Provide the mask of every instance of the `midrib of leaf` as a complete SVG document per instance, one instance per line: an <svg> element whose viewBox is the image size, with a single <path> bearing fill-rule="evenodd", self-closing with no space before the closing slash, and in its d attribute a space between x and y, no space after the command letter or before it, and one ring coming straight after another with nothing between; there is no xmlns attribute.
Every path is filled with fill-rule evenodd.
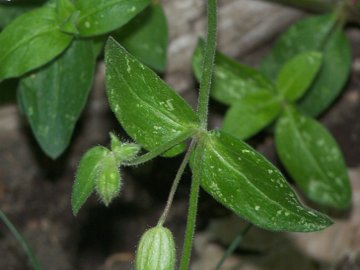
<svg viewBox="0 0 360 270"><path fill-rule="evenodd" d="M290 112L289 117L290 123L294 129L295 130L295 134L298 138L301 145L303 145L303 149L304 149L307 156L312 160L315 165L315 167L320 174L325 178L323 179L328 179L328 178L323 170L321 166L313 155L311 151L309 151L305 142L305 140L303 140L303 138L301 134L298 130L295 123L294 119L291 113Z"/></svg>
<svg viewBox="0 0 360 270"><path fill-rule="evenodd" d="M210 146L216 155L224 164L226 166L236 173L237 174L244 178L247 183L251 186L257 191L274 204L281 208L282 209L284 209L290 212L294 215L298 217L302 218L304 217L295 212L291 209L289 209L283 206L268 196L261 190L252 183L244 174L239 171L232 165L223 158L220 153L218 153L214 147L213 147L210 142L208 145Z"/></svg>
<svg viewBox="0 0 360 270"><path fill-rule="evenodd" d="M174 125L175 125L183 129L186 129L186 126L181 125L177 122L164 113L160 110L154 110L152 105L145 101L146 100L141 99L139 95L135 92L121 73L119 72L117 68L113 68L116 72L118 74L128 87L133 95L141 102L145 104L149 109L150 110L159 116L163 119L166 120L166 119Z"/></svg>
<svg viewBox="0 0 360 270"><path fill-rule="evenodd" d="M52 28L50 28L45 31L40 32L33 36L32 36L29 38L21 40L21 42L17 43L17 45L13 47L5 54L3 56L0 60L0 62L4 60L8 55L15 51L24 44L27 43L41 35L49 33L55 31L53 30L58 30L58 27L56 26Z"/></svg>
<svg viewBox="0 0 360 270"><path fill-rule="evenodd" d="M100 8L94 8L89 10L89 12L88 12L82 16L81 15L78 22L82 22L84 20L88 17L92 16L94 14L102 11L113 5L115 5L121 2L125 2L122 0L116 0L112 1L108 1L105 5L104 3Z"/></svg>

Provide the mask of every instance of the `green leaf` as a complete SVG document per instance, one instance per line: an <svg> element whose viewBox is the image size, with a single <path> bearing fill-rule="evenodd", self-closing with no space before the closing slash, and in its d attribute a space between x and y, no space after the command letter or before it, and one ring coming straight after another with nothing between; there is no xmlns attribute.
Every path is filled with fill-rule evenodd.
<svg viewBox="0 0 360 270"><path fill-rule="evenodd" d="M342 89L348 77L351 64L351 56L349 43L342 29L335 27L336 17L333 13L326 15L310 17L295 23L284 33L280 37L270 52L264 59L261 66L262 72L274 81L282 66L293 57L303 52L312 50L321 52L323 55L323 63L320 71L314 82L301 101L301 107L305 113L311 116L316 116L323 112L333 101L338 95Z"/></svg>
<svg viewBox="0 0 360 270"><path fill-rule="evenodd" d="M78 20L77 28L82 36L91 36L100 35L114 30L122 26L145 8L150 2L149 0L76 0L75 3L76 8L80 11L80 16Z"/></svg>
<svg viewBox="0 0 360 270"><path fill-rule="evenodd" d="M18 17L0 33L0 81L7 78L20 76L29 71L45 64L65 50L67 46L71 43L72 37L59 31L56 16L56 9L52 6L48 5L41 8L33 10Z"/></svg>
<svg viewBox="0 0 360 270"><path fill-rule="evenodd" d="M321 230L327 227L332 223L326 216L305 207L301 205L296 195L290 187L285 179L281 174L271 163L245 143L223 132L214 131L204 137L205 146L204 155L202 160L203 164L201 174L201 186L214 198L232 211L256 225L263 228L276 231L292 231L307 232Z"/></svg>
<svg viewBox="0 0 360 270"><path fill-rule="evenodd" d="M166 57L168 38L168 30L166 18L162 6L158 4L151 4L146 9L118 31L114 32L112 36L118 41L133 55L146 65L160 72L165 71L166 61Z"/></svg>
<svg viewBox="0 0 360 270"><path fill-rule="evenodd" d="M269 124L280 114L282 107L280 97L269 91L258 91L246 95L241 99L232 105L226 114L223 125L222 130L227 132L240 139L246 139L254 135Z"/></svg>
<svg viewBox="0 0 360 270"><path fill-rule="evenodd" d="M81 158L80 164L77 171L75 181L73 187L71 199L72 210L74 215L77 215L80 209L94 190L96 181L99 171L99 164L101 164L101 160L111 152L107 149L100 146L96 146L87 151L85 155Z"/></svg>
<svg viewBox="0 0 360 270"><path fill-rule="evenodd" d="M119 194L121 186L121 179L116 159L113 153L109 153L101 159L98 168L98 175L96 181L96 190L102 201L107 207L113 199Z"/></svg>
<svg viewBox="0 0 360 270"><path fill-rule="evenodd" d="M320 204L341 209L349 207L351 200L351 188L349 182L346 166L340 150L336 142L329 132L320 124L312 119L301 115L293 109L288 108L280 120L277 125L275 134L277 151L283 164L299 186L310 199Z"/></svg>
<svg viewBox="0 0 360 270"><path fill-rule="evenodd" d="M93 46L92 41L88 40L78 41L74 41L63 55L39 70L22 79L19 88L19 101L21 104L24 112L27 117L33 132L39 144L46 154L53 158L57 157L65 150L69 143L76 123L85 105L92 84L92 80L95 66L95 57L93 53Z"/></svg>
<svg viewBox="0 0 360 270"><path fill-rule="evenodd" d="M266 90L275 91L274 85L258 71L254 69L239 63L219 52L216 53L214 76L212 85L211 96L216 100L225 104L229 105L233 104L249 93ZM203 56L204 42L200 39L193 56L193 68L196 78L200 81Z"/></svg>
<svg viewBox="0 0 360 270"><path fill-rule="evenodd" d="M108 99L112 110L123 127L126 131L134 140L148 150L152 150L193 130L198 129L199 123L196 115L189 105L151 70L142 64L132 56L126 52L126 50L113 39L109 38L105 51L106 79ZM170 154L174 155L183 151L183 147L178 147Z"/></svg>
<svg viewBox="0 0 360 270"><path fill-rule="evenodd" d="M301 110L310 116L316 116L320 114L328 108L338 96L341 92L349 76L351 69L351 47L348 39L342 29L338 29L330 36L327 44L325 50L323 66L314 83L310 89L300 101L299 106Z"/></svg>
<svg viewBox="0 0 360 270"><path fill-rule="evenodd" d="M308 51L310 52L305 52L298 55L286 62L280 71L277 78L277 84L279 91L287 100L291 101L295 101L304 95L306 91L311 85L315 78L318 73L322 63L322 54L314 51Z"/></svg>

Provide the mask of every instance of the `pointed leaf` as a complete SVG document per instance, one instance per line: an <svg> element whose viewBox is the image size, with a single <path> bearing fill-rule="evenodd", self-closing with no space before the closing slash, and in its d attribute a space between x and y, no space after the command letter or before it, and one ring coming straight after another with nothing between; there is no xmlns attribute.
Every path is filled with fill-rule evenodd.
<svg viewBox="0 0 360 270"><path fill-rule="evenodd" d="M322 54L314 51L308 51L300 54L289 60L281 69L278 75L277 80L277 85L279 90L286 99L290 101L295 101L301 97L311 85L315 78L318 73L322 63Z"/></svg>
<svg viewBox="0 0 360 270"><path fill-rule="evenodd" d="M110 38L107 43L105 53L106 75L107 92L110 105L117 118L128 134L138 143L148 150L152 150L193 130L198 128L198 120L195 114L189 105L152 71L126 52L115 40ZM183 147L177 149L171 154L177 154L183 150Z"/></svg>
<svg viewBox="0 0 360 270"><path fill-rule="evenodd" d="M133 55L138 58L141 62L154 69L161 72L165 71L166 61L166 55L168 39L168 31L166 18L162 6L159 4L150 4L144 11L139 14L132 20L118 31L115 32L112 36L118 41Z"/></svg>
<svg viewBox="0 0 360 270"><path fill-rule="evenodd" d="M149 0L75 0L75 6L81 12L77 26L81 36L92 36L104 34L112 31L127 23L133 17L144 9L150 2Z"/></svg>
<svg viewBox="0 0 360 270"><path fill-rule="evenodd" d="M348 207L351 202L351 191L345 163L340 150L336 142L331 135L321 124L310 118L301 115L293 109L288 108L278 124L276 130L276 145L278 153L283 164L300 187L311 200L323 205L342 209Z"/></svg>
<svg viewBox="0 0 360 270"><path fill-rule="evenodd" d="M99 165L104 157L108 155L110 151L105 148L100 146L96 146L87 151L81 160L76 175L75 181L73 187L71 199L72 210L74 215L77 215L80 209L94 190L96 181L99 171Z"/></svg>
<svg viewBox="0 0 360 270"><path fill-rule="evenodd" d="M53 5L47 5L41 8L35 9L18 17L3 30L0 34L0 81L6 78L16 77L20 76L29 71L45 64L50 61L66 49L72 40L72 36L62 33L58 28L56 10Z"/></svg>
<svg viewBox="0 0 360 270"><path fill-rule="evenodd" d="M39 144L46 154L53 158L57 157L65 150L69 143L76 123L85 105L92 84L92 80L95 66L95 59L92 41L88 40L74 42L63 55L44 67L21 80L18 97L24 112L29 122L33 132Z"/></svg>
<svg viewBox="0 0 360 270"><path fill-rule="evenodd" d="M282 66L288 61L300 53L311 50L320 51L323 55L323 63L320 71L314 82L301 101L301 106L304 112L311 116L315 116L321 113L331 104L341 91L348 77L351 64L351 56L349 43L342 29L334 27L336 22L336 16L332 14L310 17L295 23L284 33L283 33L275 44L268 56L264 58L261 67L262 72L272 79L275 79Z"/></svg>
<svg viewBox="0 0 360 270"><path fill-rule="evenodd" d="M212 86L211 95L214 99L227 105L231 105L242 98L245 95L249 93L266 90L275 91L274 85L258 71L254 69L239 63L219 52L216 53L214 76ZM200 82L201 71L203 56L204 42L200 40L193 56L193 69L196 77Z"/></svg>
<svg viewBox="0 0 360 270"><path fill-rule="evenodd" d="M249 146L241 141L223 132L216 131L208 134L205 138L205 149L203 159L202 183L202 187L217 200L225 206L233 211L237 214L258 226L267 229L277 231L296 231L305 232L321 230L329 226L331 222L327 217L315 211L302 206L295 194L279 171L267 160Z"/></svg>
<svg viewBox="0 0 360 270"><path fill-rule="evenodd" d="M280 114L282 106L281 103L281 99L273 93L269 91L257 91L259 92L250 93L246 95L241 99L232 105L226 114L223 125L222 130L240 139L246 139L256 134L257 133L269 124Z"/></svg>

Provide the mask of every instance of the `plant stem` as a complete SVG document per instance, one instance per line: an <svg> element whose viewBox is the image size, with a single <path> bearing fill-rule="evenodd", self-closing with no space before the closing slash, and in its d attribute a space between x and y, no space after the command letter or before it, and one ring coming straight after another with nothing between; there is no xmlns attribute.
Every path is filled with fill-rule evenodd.
<svg viewBox="0 0 360 270"><path fill-rule="evenodd" d="M220 270L223 264L229 256L233 254L233 253L240 244L253 225L250 222L245 228L243 231L241 231L233 241L226 251L223 255L221 259L217 265L215 269L216 270Z"/></svg>
<svg viewBox="0 0 360 270"><path fill-rule="evenodd" d="M197 140L193 139L190 144L185 155L183 160L177 172L171 188L165 208L162 215L159 220L158 225L163 225L167 217L168 213L170 209L178 186L185 169L190 159L192 151L193 151L195 146L196 146Z"/></svg>
<svg viewBox="0 0 360 270"><path fill-rule="evenodd" d="M208 12L207 16L208 20L207 39L205 49L199 93L198 106L197 112L200 122L201 127L203 130L207 130L209 98L213 73L216 48L217 15L217 0L208 0ZM204 145L201 139L195 150L195 152L192 181L189 202L187 222L180 266L179 270L187 270L189 266L191 254L194 232L195 230L198 200L200 185L203 162L202 162L204 151Z"/></svg>
<svg viewBox="0 0 360 270"><path fill-rule="evenodd" d="M30 262L32 266L35 270L40 270L41 268L40 264L33 253L30 247L23 236L22 236L11 222L4 213L0 210L0 218L8 228L20 244L23 249L27 255Z"/></svg>
<svg viewBox="0 0 360 270"><path fill-rule="evenodd" d="M183 142L192 136L197 132L196 129L185 132L178 137L158 147L147 153L132 160L128 162L125 162L121 165L128 166L134 166L139 165L148 161L162 154L171 148Z"/></svg>
<svg viewBox="0 0 360 270"><path fill-rule="evenodd" d="M207 129L208 108L210 91L214 66L215 55L216 49L216 40L217 18L217 0L208 0L208 26L207 39L202 70L202 74L200 84L199 96L198 103L198 115L203 129Z"/></svg>
<svg viewBox="0 0 360 270"><path fill-rule="evenodd" d="M187 270L189 266L191 255L193 240L194 233L195 229L199 193L201 176L202 168L203 164L202 159L204 151L204 143L200 142L195 150L195 154L194 159L196 161L193 168L193 172L189 204L188 212L186 229L181 260L179 270Z"/></svg>

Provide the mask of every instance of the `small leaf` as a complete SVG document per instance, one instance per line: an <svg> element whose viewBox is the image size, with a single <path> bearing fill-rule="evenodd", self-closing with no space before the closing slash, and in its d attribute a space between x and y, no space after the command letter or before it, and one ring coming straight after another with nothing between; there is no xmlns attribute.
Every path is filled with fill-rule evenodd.
<svg viewBox="0 0 360 270"><path fill-rule="evenodd" d="M270 78L275 79L282 66L293 57L303 52L311 50L318 51L323 54L323 62L322 67L312 85L300 102L300 106L303 112L311 116L316 116L322 113L331 104L341 91L349 75L351 64L351 56L349 43L342 29L335 27L336 17L333 13L328 15L315 16L301 20L292 25L287 31L283 33L275 44L271 51L264 59L261 66L262 72Z"/></svg>
<svg viewBox="0 0 360 270"><path fill-rule="evenodd" d="M349 207L351 200L351 188L349 182L346 166L340 150L336 142L331 135L321 124L310 118L301 115L293 109L288 108L283 116L278 123L275 134L277 151L283 164L300 187L311 200L323 205L342 209Z"/></svg>
<svg viewBox="0 0 360 270"><path fill-rule="evenodd" d="M203 169L200 173L202 177L201 184L204 189L219 202L239 215L256 225L263 228L276 231L291 231L308 232L321 230L329 226L331 222L326 216L305 207L301 205L295 194L279 171L267 160L249 146L241 141L223 132L215 131L208 134L203 138L205 145L204 155L202 160L203 164Z"/></svg>
<svg viewBox="0 0 360 270"><path fill-rule="evenodd" d="M108 206L113 199L119 194L121 186L121 179L116 159L113 153L109 153L103 157L99 163L98 168L98 175L96 181L96 190L102 202L107 206Z"/></svg>
<svg viewBox="0 0 360 270"><path fill-rule="evenodd" d="M76 26L77 25L77 21L80 14L80 12L76 10L74 3L70 0L56 0L56 4L58 23L60 27L61 31L65 32L65 33L77 35L79 34L79 32Z"/></svg>
<svg viewBox="0 0 360 270"><path fill-rule="evenodd" d="M301 97L311 85L315 78L318 73L322 63L322 54L314 51L308 51L300 54L291 59L283 66L278 75L277 81L277 85L279 90L287 100L291 101L295 101Z"/></svg>
<svg viewBox="0 0 360 270"><path fill-rule="evenodd" d="M159 4L151 4L142 12L127 24L111 35L120 43L133 55L146 65L158 71L162 72L165 70L166 62L166 57L168 38L168 30L166 18L162 6Z"/></svg>
<svg viewBox="0 0 360 270"><path fill-rule="evenodd" d="M106 79L108 99L111 107L117 118L125 130L134 140L148 150L152 150L189 132L198 128L198 120L196 115L189 105L152 71L126 52L115 40L110 38L107 43L105 51ZM177 147L173 155L181 152L184 147Z"/></svg>
<svg viewBox="0 0 360 270"><path fill-rule="evenodd" d="M109 154L109 150L105 148L100 146L96 146L87 151L85 155L81 158L80 164L77 171L75 181L73 187L71 200L72 210L74 215L77 215L80 209L94 190L96 181L99 171L99 166L100 162L105 156Z"/></svg>
<svg viewBox="0 0 360 270"><path fill-rule="evenodd" d="M95 66L95 57L93 53L93 46L92 41L88 40L74 41L63 55L39 70L22 79L20 84L18 97L24 112L27 117L33 132L39 144L46 154L55 159L65 150L69 143L76 123L85 105L92 84L92 80Z"/></svg>
<svg viewBox="0 0 360 270"><path fill-rule="evenodd" d="M337 29L329 38L329 39L324 50L324 58L323 65L315 81L310 89L300 101L299 106L301 110L310 116L317 116L327 109L340 94L349 76L351 69L351 49L349 41L342 29Z"/></svg>
<svg viewBox="0 0 360 270"><path fill-rule="evenodd" d="M39 67L50 61L66 49L72 40L72 36L63 33L58 29L56 11L54 5L47 5L41 8L35 9L18 17L3 30L0 34L0 81L6 78L17 77L31 70Z"/></svg>
<svg viewBox="0 0 360 270"><path fill-rule="evenodd" d="M249 93L232 105L226 114L223 125L222 130L240 139L246 139L256 134L257 133L269 124L280 114L282 107L280 98L270 91L259 91L257 92Z"/></svg>
<svg viewBox="0 0 360 270"><path fill-rule="evenodd" d="M125 24L131 19L145 8L150 2L149 0L78 0L74 3L76 7L81 13L79 18L77 27L81 36L92 36L104 34L115 30Z"/></svg>
<svg viewBox="0 0 360 270"><path fill-rule="evenodd" d="M219 52L216 53L214 76L212 85L211 96L216 100L225 104L229 105L233 104L249 93L260 91L269 90L275 92L275 88L273 84L259 72L254 69L239 63ZM200 39L193 56L193 69L196 77L200 82L201 71L203 56L204 42Z"/></svg>

